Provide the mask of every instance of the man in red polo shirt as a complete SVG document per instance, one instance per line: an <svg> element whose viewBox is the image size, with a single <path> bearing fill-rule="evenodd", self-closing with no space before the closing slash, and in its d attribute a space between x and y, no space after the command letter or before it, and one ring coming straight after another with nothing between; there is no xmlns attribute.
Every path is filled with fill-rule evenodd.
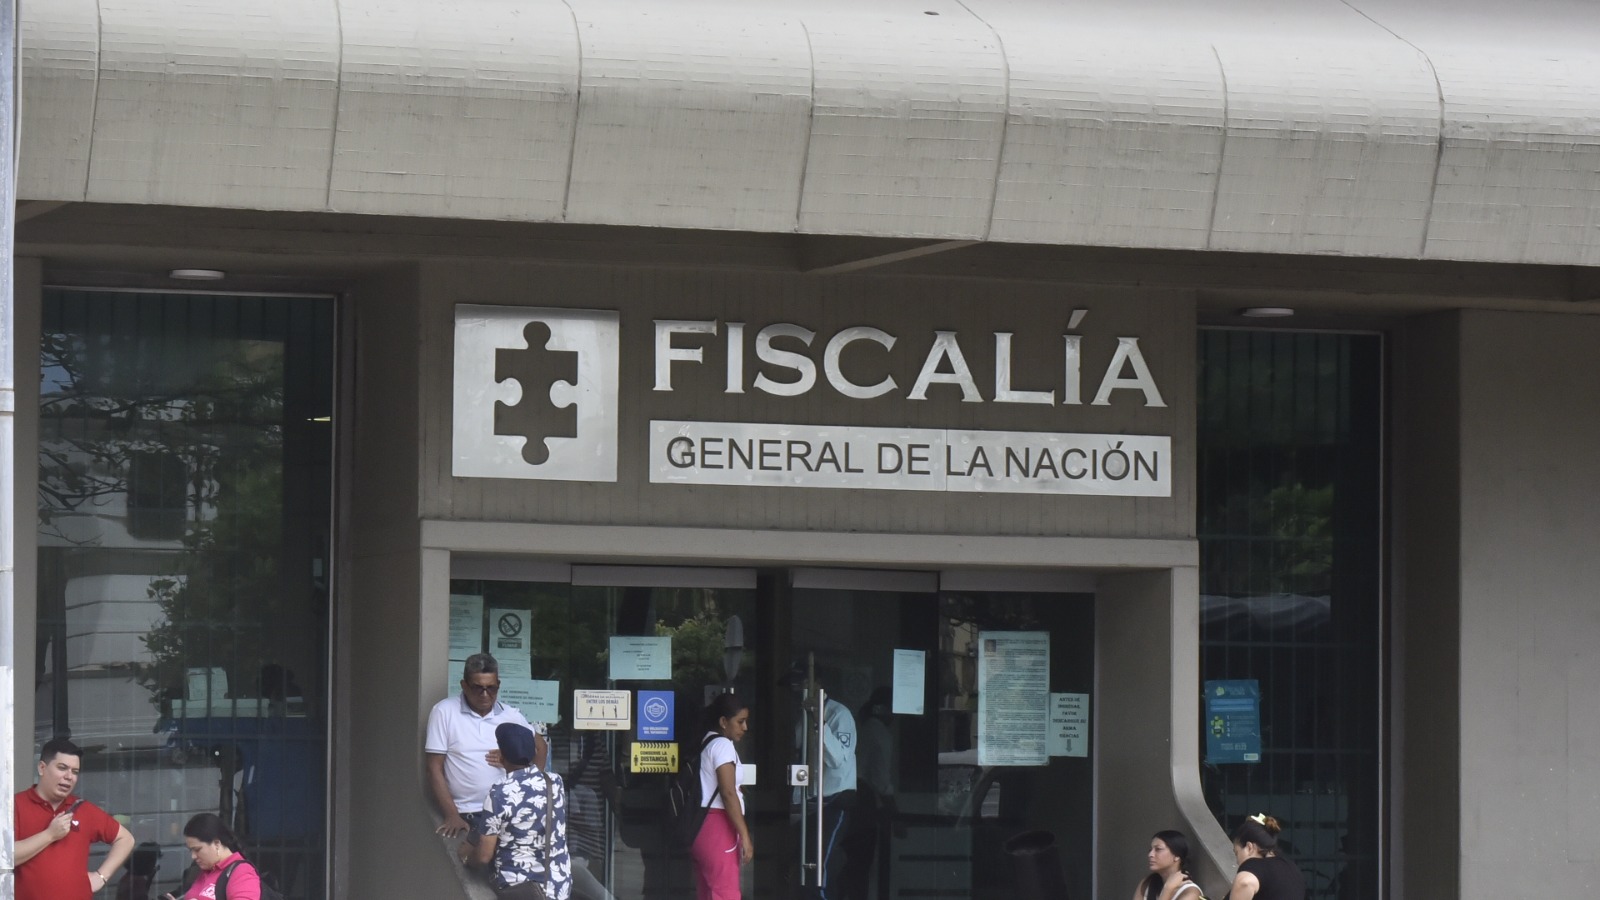
<svg viewBox="0 0 1600 900"><path fill-rule="evenodd" d="M134 849L135 841L130 832L103 810L72 795L79 776L81 750L66 738L55 738L43 744L38 770L38 784L15 795L15 895L18 900L88 900L107 885L110 872L113 876ZM112 844L110 851L97 869L86 872L90 845L95 842Z"/></svg>

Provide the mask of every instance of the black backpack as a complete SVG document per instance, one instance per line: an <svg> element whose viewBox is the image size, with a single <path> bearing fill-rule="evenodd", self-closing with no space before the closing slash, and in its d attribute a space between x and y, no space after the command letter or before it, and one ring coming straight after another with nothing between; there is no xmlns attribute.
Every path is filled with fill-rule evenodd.
<svg viewBox="0 0 1600 900"><path fill-rule="evenodd" d="M669 830L674 840L684 849L692 848L705 819L707 807L702 804L701 761L705 748L719 735L709 733L700 745L698 753L686 754L680 759L677 773L668 774L666 790L666 807L668 815Z"/></svg>
<svg viewBox="0 0 1600 900"><path fill-rule="evenodd" d="M216 884L216 900L227 900L227 884L234 869L241 865L245 864L245 860L238 860L228 865L220 875ZM264 877L260 883L261 900L286 900L281 893L266 883ZM261 877L258 869L258 877Z"/></svg>

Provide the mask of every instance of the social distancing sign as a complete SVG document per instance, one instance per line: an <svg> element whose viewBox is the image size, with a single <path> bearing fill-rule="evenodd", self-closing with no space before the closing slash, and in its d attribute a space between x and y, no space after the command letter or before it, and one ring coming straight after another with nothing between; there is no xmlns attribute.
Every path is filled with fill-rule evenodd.
<svg viewBox="0 0 1600 900"><path fill-rule="evenodd" d="M679 759L678 744L674 742L637 742L632 745L630 772L635 773L676 773L679 768Z"/></svg>

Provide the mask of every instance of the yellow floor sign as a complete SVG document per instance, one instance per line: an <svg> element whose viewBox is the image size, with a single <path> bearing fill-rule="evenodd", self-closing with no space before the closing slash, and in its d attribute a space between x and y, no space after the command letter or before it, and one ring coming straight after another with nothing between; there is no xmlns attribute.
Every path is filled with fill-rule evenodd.
<svg viewBox="0 0 1600 900"><path fill-rule="evenodd" d="M678 744L674 742L637 742L631 745L631 773L677 773L679 766Z"/></svg>

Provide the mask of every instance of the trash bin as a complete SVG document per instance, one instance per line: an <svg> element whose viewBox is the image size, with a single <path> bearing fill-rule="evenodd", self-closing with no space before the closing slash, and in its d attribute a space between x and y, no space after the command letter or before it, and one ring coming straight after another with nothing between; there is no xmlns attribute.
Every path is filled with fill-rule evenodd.
<svg viewBox="0 0 1600 900"><path fill-rule="evenodd" d="M1007 840L1003 848L1012 859L1015 870L1018 900L1068 900L1068 893L1054 834L1048 831L1039 830L1021 833Z"/></svg>

